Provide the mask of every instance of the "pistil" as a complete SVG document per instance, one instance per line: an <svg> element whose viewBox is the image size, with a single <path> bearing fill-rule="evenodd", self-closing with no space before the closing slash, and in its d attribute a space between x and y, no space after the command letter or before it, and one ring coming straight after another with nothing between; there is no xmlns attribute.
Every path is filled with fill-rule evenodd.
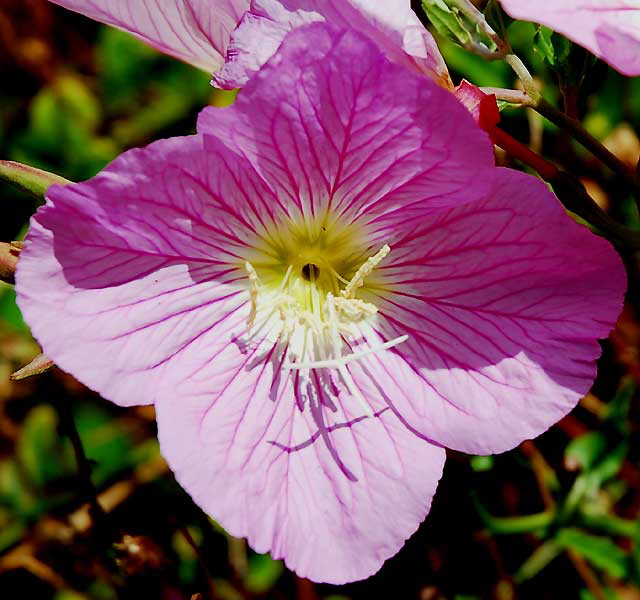
<svg viewBox="0 0 640 600"><path fill-rule="evenodd" d="M247 324L249 339L255 339L260 330L271 343L280 344L287 356L281 363L283 369L299 372L300 376L296 377L299 397L307 397L311 371L317 370L323 390L336 397L337 391L327 370L336 369L345 388L358 403L367 416L373 416L373 411L361 395L346 365L369 355L386 351L406 341L409 336L403 335L379 344L371 344L343 355L346 337L361 337L361 326L372 322L377 312L376 305L355 297L356 291L365 284L365 279L390 252L390 246L384 245L376 254L365 260L348 281L323 260L307 261L301 267L289 264L277 290L263 285L254 266L248 261L244 264L248 275L251 307ZM328 289L333 288L337 295ZM259 325L253 328L257 320Z"/></svg>

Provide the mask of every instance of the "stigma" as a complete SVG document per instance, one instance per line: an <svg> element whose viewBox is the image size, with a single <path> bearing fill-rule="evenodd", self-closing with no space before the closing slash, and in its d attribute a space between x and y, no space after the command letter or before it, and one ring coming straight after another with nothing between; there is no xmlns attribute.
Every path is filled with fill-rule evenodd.
<svg viewBox="0 0 640 600"><path fill-rule="evenodd" d="M281 369L296 373L297 396L303 399L313 393L314 386L321 385L323 393L336 398L342 388L354 399L366 416L373 416L373 411L357 388L347 366L372 354L385 352L406 341L409 336L403 335L384 342L369 343L369 333L375 323L378 310L374 304L357 297L367 278L387 256L391 249L386 243L378 252L362 261L349 278L336 271L331 262L321 255L313 256L305 255L302 261L294 261L281 269L281 280L275 285L272 277L268 286L263 282L251 261L244 262L249 284L250 311L247 322L247 339L269 348L277 346L284 355L279 363Z"/></svg>

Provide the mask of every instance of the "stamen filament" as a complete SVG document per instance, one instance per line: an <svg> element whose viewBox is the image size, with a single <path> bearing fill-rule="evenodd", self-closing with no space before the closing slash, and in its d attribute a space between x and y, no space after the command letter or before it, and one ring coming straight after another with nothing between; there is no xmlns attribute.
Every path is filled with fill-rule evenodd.
<svg viewBox="0 0 640 600"><path fill-rule="evenodd" d="M390 245L385 244L375 255L367 259L364 264L360 266L351 280L342 291L341 294L343 298L349 299L353 298L356 290L364 284L365 277L372 272L375 267L390 253Z"/></svg>
<svg viewBox="0 0 640 600"><path fill-rule="evenodd" d="M346 364L360 359L368 355L392 348L406 341L410 337L406 334L375 346L371 346L363 350L349 354L333 359L295 363L284 363L283 368L293 370L315 368L339 368Z"/></svg>

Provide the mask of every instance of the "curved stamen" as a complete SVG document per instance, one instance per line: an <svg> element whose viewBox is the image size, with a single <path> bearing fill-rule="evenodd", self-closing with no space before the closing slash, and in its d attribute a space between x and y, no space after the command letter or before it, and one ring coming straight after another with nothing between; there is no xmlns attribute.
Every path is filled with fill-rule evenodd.
<svg viewBox="0 0 640 600"><path fill-rule="evenodd" d="M406 341L409 336L403 335L382 343L360 343L358 350L342 355L347 339L359 336L360 326L371 322L377 313L376 305L355 297L356 291L364 285L364 280L390 252L390 246L384 245L377 253L364 261L349 281L337 273L331 263L322 254L314 255L305 249L307 260L303 263L292 261L277 288L262 283L255 268L247 261L244 266L248 274L251 305L247 333L249 339L256 339L256 333L263 329L271 343L278 343L285 354L278 367L295 373L296 398L303 402L313 392L313 382L321 388L328 402L338 398L340 391L335 382L340 382L346 391L360 406L365 416L372 417L374 413L355 383L347 365L368 355L388 350ZM331 370L338 371L333 376Z"/></svg>

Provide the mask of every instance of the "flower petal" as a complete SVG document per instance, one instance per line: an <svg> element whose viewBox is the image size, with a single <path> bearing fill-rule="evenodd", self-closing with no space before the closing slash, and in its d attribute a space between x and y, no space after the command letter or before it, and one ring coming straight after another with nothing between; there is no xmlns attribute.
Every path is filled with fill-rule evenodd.
<svg viewBox="0 0 640 600"><path fill-rule="evenodd" d="M233 535L246 537L256 552L270 552L274 558L283 558L290 569L315 581L339 584L367 577L379 569L384 560L395 554L426 516L442 470L445 452L409 432L390 410L364 419L352 398L325 400L320 392L301 410L294 395L291 375L277 376L281 359L257 357L232 343L221 352L213 352L216 333L212 331L201 338L180 358L186 363L181 378L166 380L166 390L156 404L161 449L178 481L201 507Z"/></svg>
<svg viewBox="0 0 640 600"><path fill-rule="evenodd" d="M214 78L214 84L227 89L244 86L251 77L274 53L287 32L307 23L325 20L334 26L352 28L368 36L390 60L421 74L425 74L447 88L453 88L446 66L433 37L421 23L411 8L409 0L393 0L379 3L361 0L253 0L249 11L232 36L225 67Z"/></svg>
<svg viewBox="0 0 640 600"><path fill-rule="evenodd" d="M205 108L199 120L199 131L220 140L249 161L284 201L298 208L302 214L321 214L329 207L349 220L358 219L364 211L370 220L377 214L395 211L398 219L403 221L410 214L421 214L481 198L489 188L493 166L493 150L488 138L474 123L472 118L454 96L429 80L388 61L371 41L353 30L339 30L325 23L315 23L297 29L289 34L274 57L247 85L233 106L225 109Z"/></svg>
<svg viewBox="0 0 640 600"><path fill-rule="evenodd" d="M633 76L640 75L640 3L636 0L562 0L562 2L549 2L525 0L500 0L505 10L513 18L531 21L545 25L561 33L586 48L625 75Z"/></svg>
<svg viewBox="0 0 640 600"><path fill-rule="evenodd" d="M159 50L210 72L217 70L223 63L231 32L249 6L249 0L137 0L133 2L126 0L52 0L54 3L104 23L117 27L134 35Z"/></svg>
<svg viewBox="0 0 640 600"><path fill-rule="evenodd" d="M123 405L152 403L162 388L162 380L188 346L209 330L231 328L246 320L249 311L244 266L246 241L277 206L271 194L248 165L227 150L219 154L212 148L205 154L200 136L159 141L144 149L129 150L88 183L49 188L47 203L34 216L16 274L19 306L43 349L59 366L112 401ZM229 343L230 337L219 337L219 344Z"/></svg>
<svg viewBox="0 0 640 600"><path fill-rule="evenodd" d="M493 194L485 201L444 211L429 223L407 224L404 232L393 222L382 236L392 247L388 259L379 269L378 284L390 290L368 300L377 304L381 314L380 335L385 340L409 333L409 340L381 356L370 356L352 367L353 377L365 396L381 397L418 432L450 448L475 453L501 452L541 433L570 411L589 389L595 375L595 362L601 351L596 339L605 337L612 328L621 309L625 285L623 264L609 243L570 220L545 185L534 177L500 168Z"/></svg>

